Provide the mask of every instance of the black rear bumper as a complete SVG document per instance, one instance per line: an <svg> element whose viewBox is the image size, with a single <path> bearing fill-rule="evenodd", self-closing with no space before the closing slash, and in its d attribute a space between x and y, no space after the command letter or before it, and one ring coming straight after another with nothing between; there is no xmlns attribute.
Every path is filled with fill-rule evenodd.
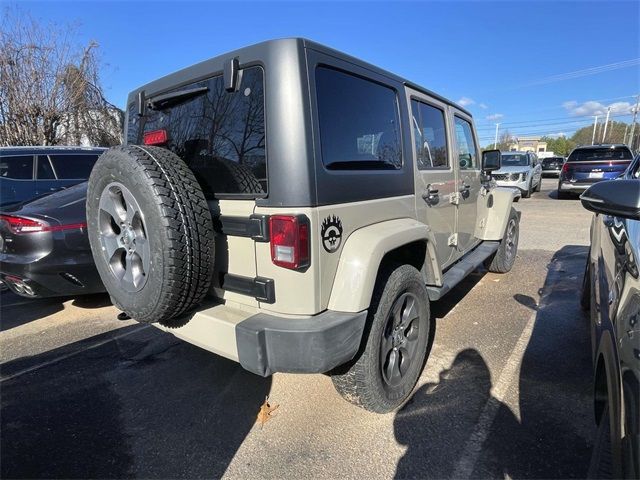
<svg viewBox="0 0 640 480"><path fill-rule="evenodd" d="M268 376L275 372L306 373L324 373L353 359L359 349L368 311L353 313L326 311L318 315L301 319L283 318L265 314L257 314L239 323L236 327L236 338L239 362L245 369L262 376Z"/></svg>

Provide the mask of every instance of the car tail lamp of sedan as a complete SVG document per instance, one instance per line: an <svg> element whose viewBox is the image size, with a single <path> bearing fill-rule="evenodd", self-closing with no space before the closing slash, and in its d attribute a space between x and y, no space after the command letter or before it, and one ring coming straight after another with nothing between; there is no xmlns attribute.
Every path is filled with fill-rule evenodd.
<svg viewBox="0 0 640 480"><path fill-rule="evenodd" d="M272 262L276 265L286 268L296 270L300 270L304 269L310 265L310 246L309 223L307 217L300 215L296 216L274 215L269 218L269 224Z"/></svg>
<svg viewBox="0 0 640 480"><path fill-rule="evenodd" d="M51 225L44 221L24 217L8 215L0 215L0 222L4 223L12 233L17 234L25 234L60 231L64 230L85 229L86 227L86 223L76 223L60 225Z"/></svg>

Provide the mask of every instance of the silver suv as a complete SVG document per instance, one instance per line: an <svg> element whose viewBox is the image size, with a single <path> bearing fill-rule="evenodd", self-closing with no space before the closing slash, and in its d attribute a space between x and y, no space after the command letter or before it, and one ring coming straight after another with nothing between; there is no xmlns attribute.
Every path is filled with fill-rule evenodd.
<svg viewBox="0 0 640 480"><path fill-rule="evenodd" d="M520 192L523 198L527 198L531 196L532 192L537 192L541 190L542 182L542 167L535 153L531 152L503 152L502 157L501 168L493 173L493 177L499 186L517 188Z"/></svg>
<svg viewBox="0 0 640 480"><path fill-rule="evenodd" d="M492 272L509 272L516 257L519 217L512 205L514 190L492 186L489 172L500 167L499 151L480 152L471 114L440 96L369 64L304 39L268 41L217 57L167 76L134 90L129 96L125 145L111 149L98 160L88 184L87 213L91 246L100 275L116 306L138 321L150 323L196 345L240 363L247 370L266 376L276 372L330 373L337 390L349 401L375 412L388 412L409 397L423 368L431 332L430 302L438 299L483 262Z"/></svg>

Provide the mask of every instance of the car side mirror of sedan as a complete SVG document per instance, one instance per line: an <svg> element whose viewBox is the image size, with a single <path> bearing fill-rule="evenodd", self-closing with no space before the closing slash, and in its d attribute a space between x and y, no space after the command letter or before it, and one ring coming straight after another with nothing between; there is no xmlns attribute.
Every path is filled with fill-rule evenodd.
<svg viewBox="0 0 640 480"><path fill-rule="evenodd" d="M482 152L482 170L487 174L493 171L500 169L501 165L501 154L500 150L487 150Z"/></svg>
<svg viewBox="0 0 640 480"><path fill-rule="evenodd" d="M604 181L596 183L587 189L580 197L581 202L584 208L593 212L636 220L640 220L640 180L614 180Z"/></svg>

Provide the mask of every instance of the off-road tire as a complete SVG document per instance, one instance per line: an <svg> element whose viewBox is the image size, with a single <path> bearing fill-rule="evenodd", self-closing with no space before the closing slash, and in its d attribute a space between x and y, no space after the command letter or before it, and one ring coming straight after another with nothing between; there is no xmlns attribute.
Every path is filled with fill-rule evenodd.
<svg viewBox="0 0 640 480"><path fill-rule="evenodd" d="M525 198L530 198L532 193L532 179L531 179L526 190L522 192L522 197Z"/></svg>
<svg viewBox="0 0 640 480"><path fill-rule="evenodd" d="M360 350L353 361L332 371L331 376L334 385L339 394L349 402L372 412L381 413L389 412L402 405L412 392L424 367L430 335L430 312L428 295L420 273L411 265L394 265L385 267L380 271L374 290ZM418 299L419 317L418 337L415 355L401 384L393 387L385 383L382 372L381 361L381 344L387 323L388 315L396 300L406 292L412 293Z"/></svg>
<svg viewBox="0 0 640 480"><path fill-rule="evenodd" d="M506 273L510 271L515 261L517 254L517 250L519 235L519 218L516 210L512 207L507 223L504 234L497 251L491 256L484 261L485 268L491 272L498 273ZM512 222L515 222L515 236L511 236L509 229Z"/></svg>
<svg viewBox="0 0 640 480"><path fill-rule="evenodd" d="M157 147L128 145L112 148L103 154L95 164L88 182L87 205L88 234L93 255L98 272L114 304L132 318L145 323L166 322L184 313L202 301L209 289L213 275L214 241L211 215L202 190L193 173L183 160L169 150ZM139 206L144 218L144 229L149 242L150 256L149 268L142 288L135 292L127 291L112 271L102 250L99 221L101 195L106 188L116 182L121 184L132 194Z"/></svg>

